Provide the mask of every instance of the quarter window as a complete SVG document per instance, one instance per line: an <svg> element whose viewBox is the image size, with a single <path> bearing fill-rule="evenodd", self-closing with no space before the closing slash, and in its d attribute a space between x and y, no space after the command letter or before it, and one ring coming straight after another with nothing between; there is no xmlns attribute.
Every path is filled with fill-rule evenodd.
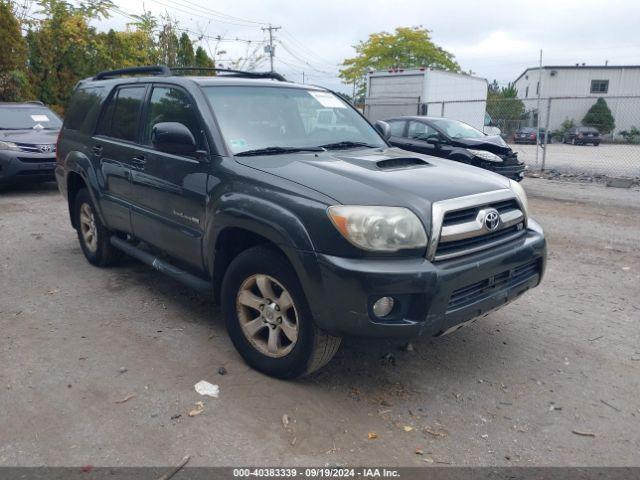
<svg viewBox="0 0 640 480"><path fill-rule="evenodd" d="M604 94L608 93L609 80L592 80L591 82L591 86L590 93L595 94Z"/></svg>
<svg viewBox="0 0 640 480"><path fill-rule="evenodd" d="M70 105L65 114L65 122L64 127L68 129L81 131L87 133L93 129L99 112L102 100L104 96L104 87L91 87L78 89L71 99Z"/></svg>
<svg viewBox="0 0 640 480"><path fill-rule="evenodd" d="M194 106L185 92L177 88L169 87L154 87L152 93L146 117L145 126L145 133L146 143L150 145L151 141L151 133L154 125L164 122L175 122L183 124L190 130L194 137L199 148L203 147L202 135L197 115Z"/></svg>

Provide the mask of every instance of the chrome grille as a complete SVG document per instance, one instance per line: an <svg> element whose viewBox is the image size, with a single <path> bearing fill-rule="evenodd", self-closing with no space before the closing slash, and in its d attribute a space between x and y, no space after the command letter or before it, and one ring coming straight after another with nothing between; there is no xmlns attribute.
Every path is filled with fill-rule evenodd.
<svg viewBox="0 0 640 480"><path fill-rule="evenodd" d="M433 212L432 233L427 254L428 259L436 261L453 258L474 253L516 240L525 235L527 218L513 192L507 189L433 203ZM493 221L487 221L491 215Z"/></svg>
<svg viewBox="0 0 640 480"><path fill-rule="evenodd" d="M15 143L21 151L33 153L56 153L56 144L39 144L19 143Z"/></svg>

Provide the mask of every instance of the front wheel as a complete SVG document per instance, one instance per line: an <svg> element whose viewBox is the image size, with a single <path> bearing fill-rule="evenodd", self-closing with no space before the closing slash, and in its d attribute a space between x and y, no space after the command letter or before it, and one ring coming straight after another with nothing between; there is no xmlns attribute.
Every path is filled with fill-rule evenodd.
<svg viewBox="0 0 640 480"><path fill-rule="evenodd" d="M228 268L222 284L222 309L228 332L235 347L247 363L256 370L278 378L293 378L308 374L322 367L335 355L342 338L329 335L314 324L310 309L295 273L283 255L271 249L260 246L246 250L235 258Z"/></svg>

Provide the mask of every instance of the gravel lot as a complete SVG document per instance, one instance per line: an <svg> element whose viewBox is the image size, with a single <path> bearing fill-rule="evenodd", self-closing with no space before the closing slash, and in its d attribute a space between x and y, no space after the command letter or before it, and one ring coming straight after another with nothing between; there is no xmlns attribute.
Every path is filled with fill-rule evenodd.
<svg viewBox="0 0 640 480"><path fill-rule="evenodd" d="M297 382L283 382L260 375L244 365L228 339L216 308L207 300L134 260L103 271L87 264L67 219L66 206L54 187L17 189L0 194L0 406L0 465L173 465L189 453L192 465L327 465L640 465L640 192L527 178L531 209L547 231L550 253L547 275L542 285L510 305L454 335L438 339L416 339L412 351L403 351L399 342L346 339L334 361L318 374ZM201 378L221 386L219 399L200 397L192 388ZM205 412L192 418L186 414L202 399ZM603 147L571 147L583 152L604 153ZM285 428L283 414L291 420ZM224 365L227 375L217 372Z"/></svg>
<svg viewBox="0 0 640 480"><path fill-rule="evenodd" d="M592 174L600 174L614 176L640 177L640 145L602 144L597 147L591 145L583 146L577 146L559 143L554 143L547 146L548 149L545 168L554 169L565 172L584 172ZM535 150L535 145L510 144L511 148L518 153L520 159L524 161L531 169L536 170L540 168L542 160L543 150L539 149L538 165L536 167Z"/></svg>

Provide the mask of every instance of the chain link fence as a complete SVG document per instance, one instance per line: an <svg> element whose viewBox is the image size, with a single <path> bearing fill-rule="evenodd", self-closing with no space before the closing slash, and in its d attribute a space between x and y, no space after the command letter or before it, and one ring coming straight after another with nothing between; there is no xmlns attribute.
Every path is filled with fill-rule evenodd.
<svg viewBox="0 0 640 480"><path fill-rule="evenodd" d="M609 113L601 113L585 122L585 116L598 100L597 96L579 97L520 98L496 98L422 103L418 97L368 98L363 113L371 120L375 120L408 115L421 115L454 118L468 123L490 135L499 134L529 167L530 171L551 170L567 174L640 178L640 96L603 96ZM587 124L594 125L600 135L595 138L589 137L590 132L579 129Z"/></svg>

